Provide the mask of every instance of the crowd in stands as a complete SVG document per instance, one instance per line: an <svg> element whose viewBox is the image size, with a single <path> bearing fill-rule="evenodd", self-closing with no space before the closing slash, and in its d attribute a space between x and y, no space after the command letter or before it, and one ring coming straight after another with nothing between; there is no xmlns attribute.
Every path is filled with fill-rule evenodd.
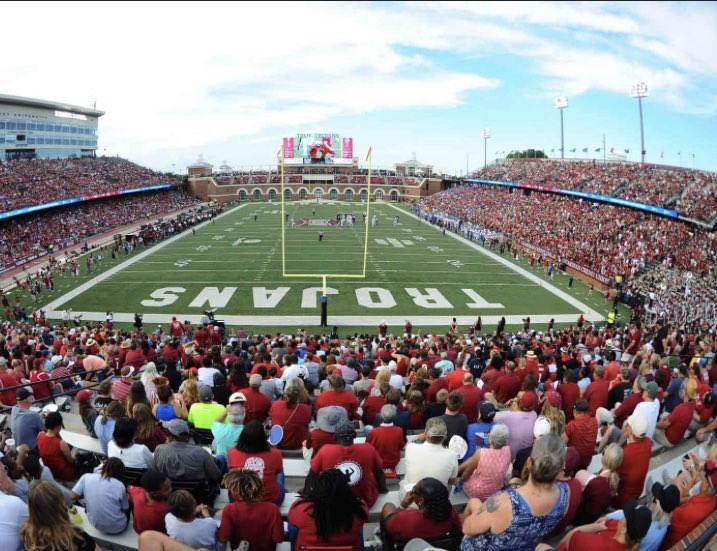
<svg viewBox="0 0 717 551"><path fill-rule="evenodd" d="M479 238L480 230L491 230L539 247L549 252L553 258L571 262L592 270L612 280L615 275L631 276L651 263L665 261L668 266L688 270L701 276L707 274L717 262L717 246L709 233L674 220L656 216L626 208L589 202L559 195L534 192L527 195L520 191L495 186L477 185L458 187L423 199L415 205L424 218L464 233L470 230Z"/></svg>
<svg viewBox="0 0 717 551"><path fill-rule="evenodd" d="M330 167L323 168L313 167L292 167L292 173L285 175L285 182L290 183L303 183L302 174L321 174L334 175L334 183L368 184L368 170ZM214 180L220 185L281 184L281 175L275 171L259 171L220 171L213 174ZM417 185L419 178L401 175L395 171L375 169L371 173L372 184L407 185Z"/></svg>
<svg viewBox="0 0 717 551"><path fill-rule="evenodd" d="M94 549L88 530L109 537L132 529L139 534L139 549L167 549L176 544L211 550L227 541L234 550L245 540L251 549L271 550L287 538L299 549L316 546L363 548L363 526L378 515L376 536L386 551L415 537L467 550L582 550L588 548L668 550L702 522L717 508L717 443L713 442L717 369L717 341L711 332L661 320L657 324L599 328L583 322L543 333L525 329L511 334L483 327L423 336L408 325L392 336L383 323L375 335L355 335L342 339L309 334L248 336L243 330L226 333L208 319L196 326L175 319L155 332L116 330L109 324L26 325L3 321L0 342L0 407L11 409L9 432L1 436L0 539L5 549L63 549ZM33 411L61 389L74 393L84 426L107 454L97 466L86 452L71 448L62 436L63 414L50 408ZM675 447L686 450L678 476L646 483L652 454ZM287 492L291 451L306 460L299 497ZM79 502L90 526L76 523L66 507ZM374 507L395 476L399 490L375 512ZM214 507L222 488L231 495L231 502ZM22 385L34 381L34 395ZM281 426L279 438L267 428Z"/></svg>
<svg viewBox="0 0 717 551"><path fill-rule="evenodd" d="M196 205L199 201L183 191L169 190L103 199L12 218L0 222L0 231L4 237L0 241L0 271L78 244L95 235L111 231L114 228L149 219L154 216L165 214Z"/></svg>
<svg viewBox="0 0 717 551"><path fill-rule="evenodd" d="M636 163L601 163L593 161L580 161L568 162L529 160L516 160L503 164L491 166L472 174L470 177L576 190L621 198L651 205L671 208L688 217L713 223L717 212L717 174L707 172L640 165Z"/></svg>
<svg viewBox="0 0 717 551"><path fill-rule="evenodd" d="M165 174L145 168L118 157L47 159L22 159L7 161L0 161L0 211L7 211L69 198L115 192L166 183L178 183L175 178L169 177Z"/></svg>

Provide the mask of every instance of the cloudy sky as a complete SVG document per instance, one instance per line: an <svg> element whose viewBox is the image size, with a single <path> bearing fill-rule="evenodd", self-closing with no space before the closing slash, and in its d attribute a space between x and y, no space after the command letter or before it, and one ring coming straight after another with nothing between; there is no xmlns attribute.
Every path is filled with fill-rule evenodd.
<svg viewBox="0 0 717 551"><path fill-rule="evenodd" d="M647 161L717 170L717 3L598 2L542 3L523 2L281 3L125 3L7 2L2 7L4 53L0 57L0 92L90 106L94 97L106 115L100 119L100 149L161 170L184 167L200 155L217 166L225 160L234 167L267 166L274 162L283 137L302 132L326 131L353 137L356 157L373 147L375 165L388 166L413 157L446 171L458 173L484 164L481 128L491 128L487 160L504 151L534 147L559 157L560 119L552 99L567 95L570 105L565 111L565 148L585 157L605 142L608 150L630 150L630 160L639 158L640 133L637 101L629 96L632 84L646 82L651 95L643 102Z"/></svg>

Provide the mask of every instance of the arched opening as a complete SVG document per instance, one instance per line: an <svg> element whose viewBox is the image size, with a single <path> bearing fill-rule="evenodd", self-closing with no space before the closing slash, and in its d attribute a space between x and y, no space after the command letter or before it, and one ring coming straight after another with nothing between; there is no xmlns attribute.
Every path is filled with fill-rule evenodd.
<svg viewBox="0 0 717 551"><path fill-rule="evenodd" d="M314 196L316 200L321 200L323 196L323 192L320 188L316 188L314 191Z"/></svg>
<svg viewBox="0 0 717 551"><path fill-rule="evenodd" d="M302 200L306 200L308 196L307 190L303 188L299 190L299 199Z"/></svg>
<svg viewBox="0 0 717 551"><path fill-rule="evenodd" d="M268 192L268 196L269 200L273 202L276 201L277 197L277 192L275 189L271 188Z"/></svg>
<svg viewBox="0 0 717 551"><path fill-rule="evenodd" d="M399 200L399 195L397 191L396 190L392 190L390 193L390 200L393 202L398 202Z"/></svg>
<svg viewBox="0 0 717 551"><path fill-rule="evenodd" d="M380 190L380 189L375 192L375 199L378 201L382 201L384 195L383 190Z"/></svg>
<svg viewBox="0 0 717 551"><path fill-rule="evenodd" d="M291 201L292 197L292 190L289 188L285 188L284 191L284 200L287 201Z"/></svg>
<svg viewBox="0 0 717 551"><path fill-rule="evenodd" d="M352 189L348 189L344 191L345 200L348 201L353 201L354 199L354 192Z"/></svg>
<svg viewBox="0 0 717 551"><path fill-rule="evenodd" d="M252 199L256 201L262 200L261 199L261 190L259 189L254 189L252 193Z"/></svg>
<svg viewBox="0 0 717 551"><path fill-rule="evenodd" d="M247 199L247 195L246 191L242 189L243 190L239 190L239 201L246 201Z"/></svg>
<svg viewBox="0 0 717 551"><path fill-rule="evenodd" d="M366 189L362 189L360 192L360 200L365 203L368 199L368 193Z"/></svg>
<svg viewBox="0 0 717 551"><path fill-rule="evenodd" d="M335 188L331 188L329 192L329 196L330 200L337 200L338 198L338 190Z"/></svg>

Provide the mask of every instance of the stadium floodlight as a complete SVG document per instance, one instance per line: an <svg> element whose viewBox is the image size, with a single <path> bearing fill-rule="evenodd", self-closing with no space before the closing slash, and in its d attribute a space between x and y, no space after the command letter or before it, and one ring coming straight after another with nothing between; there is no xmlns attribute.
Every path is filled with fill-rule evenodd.
<svg viewBox="0 0 717 551"><path fill-rule="evenodd" d="M644 129L643 123L642 102L642 98L646 98L649 94L648 87L644 82L640 82L640 83L633 85L630 93L631 97L638 99L640 121L641 143L641 161L644 165L645 159Z"/></svg>
<svg viewBox="0 0 717 551"><path fill-rule="evenodd" d="M568 100L566 96L561 96L554 99L554 107L560 111L561 135L561 159L564 159L564 135L563 114L563 110L568 107Z"/></svg>
<svg viewBox="0 0 717 551"><path fill-rule="evenodd" d="M487 141L491 136L491 132L490 128L484 128L482 131L482 138L484 141L484 170L487 166Z"/></svg>

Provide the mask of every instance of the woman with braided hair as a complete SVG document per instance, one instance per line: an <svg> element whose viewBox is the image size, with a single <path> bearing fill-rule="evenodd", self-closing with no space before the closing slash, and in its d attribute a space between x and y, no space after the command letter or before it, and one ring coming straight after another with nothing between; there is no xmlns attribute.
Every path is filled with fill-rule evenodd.
<svg viewBox="0 0 717 551"><path fill-rule="evenodd" d="M273 503L262 501L264 490L264 484L262 478L255 470L241 468L232 470L223 477L223 484L231 494L235 501L225 506L222 511L222 516L217 539L222 544L229 541L232 549L236 549L243 540L248 541L251 551L274 551L277 543L284 541L284 534L283 523L278 506Z"/></svg>
<svg viewBox="0 0 717 551"><path fill-rule="evenodd" d="M321 471L313 485L304 496L293 503L288 513L289 529L293 549L305 546L351 546L357 551L363 551L363 526L368 518L368 509L365 503L354 495L349 484L349 476L337 468Z"/></svg>
<svg viewBox="0 0 717 551"><path fill-rule="evenodd" d="M410 539L416 537L426 539L430 539L444 536L448 534L461 534L461 521L458 513L450 502L448 488L436 478L426 477L417 482L414 486L404 497L401 503L402 509L397 509L394 504L390 503L385 504L381 513L381 530L384 549L393 549L393 542L397 539Z"/></svg>

